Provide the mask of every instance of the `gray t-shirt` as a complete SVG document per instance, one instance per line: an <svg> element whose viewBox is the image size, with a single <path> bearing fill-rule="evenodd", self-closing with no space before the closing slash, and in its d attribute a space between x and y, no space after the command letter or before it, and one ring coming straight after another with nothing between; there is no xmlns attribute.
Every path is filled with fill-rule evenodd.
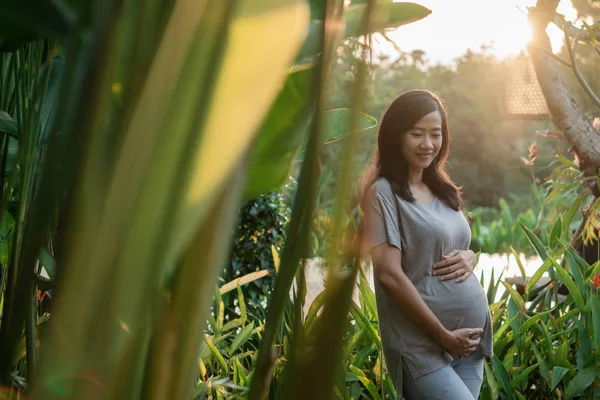
<svg viewBox="0 0 600 400"><path fill-rule="evenodd" d="M480 346L484 355L491 356L493 351L493 332L487 298L478 280L472 273L464 282L458 283L454 280L442 281L439 276L432 276L433 264L442 260L442 256L453 250L468 250L471 238L470 228L462 212L453 210L437 197L430 203L408 202L395 195L387 179L381 178L369 189L365 206L366 222L365 226L369 249L386 242L399 248L402 256L401 267L432 311L448 330L479 327L484 329ZM411 322L387 291L374 279L381 338L388 370L396 384L400 396L402 385L402 366L406 367L414 379L435 371L448 365L452 358L436 341Z"/></svg>

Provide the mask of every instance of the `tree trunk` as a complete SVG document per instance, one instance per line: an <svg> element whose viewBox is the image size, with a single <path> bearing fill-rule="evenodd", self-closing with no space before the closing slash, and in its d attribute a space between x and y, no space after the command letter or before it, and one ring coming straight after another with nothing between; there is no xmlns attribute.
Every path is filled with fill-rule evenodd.
<svg viewBox="0 0 600 400"><path fill-rule="evenodd" d="M533 41L528 48L537 76L541 88L547 103L553 122L572 146L581 161L592 169L588 174L595 174L596 168L600 167L600 133L594 129L592 123L577 104L571 95L564 80L557 61L549 55L552 51L549 38L545 31L554 14L559 1L555 0L538 0L536 7L529 10L529 21L532 28Z"/></svg>

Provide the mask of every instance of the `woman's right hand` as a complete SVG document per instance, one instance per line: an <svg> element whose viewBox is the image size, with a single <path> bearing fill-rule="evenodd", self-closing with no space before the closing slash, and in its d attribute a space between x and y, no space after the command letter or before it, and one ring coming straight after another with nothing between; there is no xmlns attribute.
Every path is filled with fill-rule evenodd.
<svg viewBox="0 0 600 400"><path fill-rule="evenodd" d="M481 334L483 333L483 329L479 328L462 328L452 331L446 331L442 337L441 344L454 359L459 359L469 355L475 351L481 340Z"/></svg>

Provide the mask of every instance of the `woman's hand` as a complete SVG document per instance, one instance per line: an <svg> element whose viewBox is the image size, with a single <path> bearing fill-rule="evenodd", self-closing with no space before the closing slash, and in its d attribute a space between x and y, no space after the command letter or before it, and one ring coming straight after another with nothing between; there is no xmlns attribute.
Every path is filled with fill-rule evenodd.
<svg viewBox="0 0 600 400"><path fill-rule="evenodd" d="M467 357L476 350L481 340L480 336L483 332L483 329L479 328L463 328L452 331L446 331L442 336L440 345L456 360L462 357Z"/></svg>
<svg viewBox="0 0 600 400"><path fill-rule="evenodd" d="M470 250L463 251L461 250L454 250L444 256L442 260L433 265L434 270L433 275L440 276L443 281L457 278L456 279L457 283L466 280L476 266L476 256L474 252Z"/></svg>

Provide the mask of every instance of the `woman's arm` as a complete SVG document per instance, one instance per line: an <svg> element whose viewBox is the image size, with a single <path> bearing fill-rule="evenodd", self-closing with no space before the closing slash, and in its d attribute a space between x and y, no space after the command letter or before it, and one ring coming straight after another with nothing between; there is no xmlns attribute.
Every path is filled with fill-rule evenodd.
<svg viewBox="0 0 600 400"><path fill-rule="evenodd" d="M456 359L469 354L475 350L480 341L479 335L483 334L483 328L466 328L450 331L446 329L424 301L413 284L404 273L401 267L401 251L387 242L374 247L371 251L375 277L381 285L392 297L412 322L433 338ZM477 336L474 340L470 338Z"/></svg>

